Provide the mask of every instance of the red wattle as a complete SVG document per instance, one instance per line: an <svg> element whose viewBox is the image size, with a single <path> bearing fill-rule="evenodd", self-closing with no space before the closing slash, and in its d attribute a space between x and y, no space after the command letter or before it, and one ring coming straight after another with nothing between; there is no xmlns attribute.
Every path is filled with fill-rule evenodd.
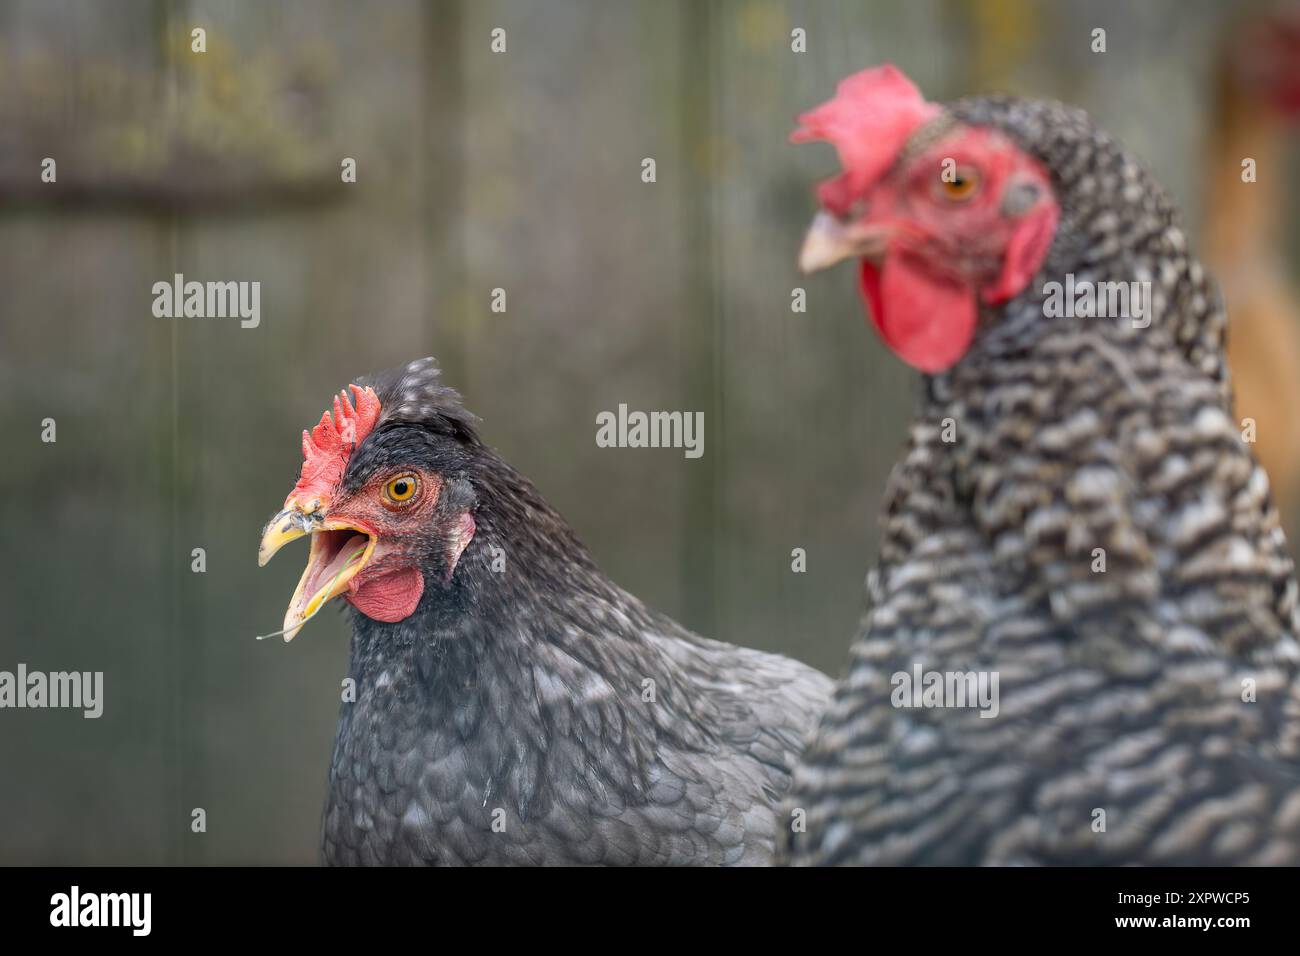
<svg viewBox="0 0 1300 956"><path fill-rule="evenodd" d="M365 580L358 584L356 577L351 582L345 599L367 617L383 622L391 623L403 620L413 614L422 596L424 584L422 575L417 568L408 567Z"/></svg>
<svg viewBox="0 0 1300 956"><path fill-rule="evenodd" d="M933 274L915 257L903 251L890 251L880 269L864 259L861 264L860 285L871 318L885 344L904 361L923 372L937 373L954 365L967 350L974 333L978 312L974 290L952 279Z"/></svg>

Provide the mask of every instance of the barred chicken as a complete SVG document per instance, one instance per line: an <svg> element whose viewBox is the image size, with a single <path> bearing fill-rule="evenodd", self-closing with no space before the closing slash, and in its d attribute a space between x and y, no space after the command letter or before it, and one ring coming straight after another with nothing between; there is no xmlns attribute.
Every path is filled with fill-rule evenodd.
<svg viewBox="0 0 1300 956"><path fill-rule="evenodd" d="M869 606L848 669L798 768L783 814L782 857L797 864L1294 864L1300 862L1300 679L1295 577L1266 479L1234 421L1224 352L1225 312L1215 284L1192 254L1171 202L1135 159L1077 108L998 96L930 104L901 72L887 65L844 79L834 99L801 117L795 140L833 143L844 171L819 187L821 208L800 255L806 270L854 260L870 320L889 349L926 374L909 444L887 487L879 562L867 579Z"/></svg>

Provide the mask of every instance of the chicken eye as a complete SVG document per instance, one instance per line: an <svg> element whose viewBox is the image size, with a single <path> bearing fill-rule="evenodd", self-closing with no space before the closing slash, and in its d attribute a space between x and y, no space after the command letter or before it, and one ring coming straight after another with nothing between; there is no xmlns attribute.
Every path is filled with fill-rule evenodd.
<svg viewBox="0 0 1300 956"><path fill-rule="evenodd" d="M978 189L979 183L979 175L974 169L967 167L956 169L952 178L941 178L940 185L940 194L947 200L960 202L970 199Z"/></svg>
<svg viewBox="0 0 1300 956"><path fill-rule="evenodd" d="M403 474L389 480L384 487L384 494L387 500L396 504L405 504L413 498L418 488L418 478L412 474Z"/></svg>

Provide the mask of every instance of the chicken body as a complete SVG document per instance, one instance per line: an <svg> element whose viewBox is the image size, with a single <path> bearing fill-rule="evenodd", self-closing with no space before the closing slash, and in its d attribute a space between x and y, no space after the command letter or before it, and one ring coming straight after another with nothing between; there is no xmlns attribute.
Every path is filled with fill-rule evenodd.
<svg viewBox="0 0 1300 956"><path fill-rule="evenodd" d="M1233 421L1223 345L1225 315L1215 285L1187 249L1174 209L1153 180L1081 111L1056 104L978 97L946 108L956 122L999 129L1049 168L1062 217L1042 270L1017 298L1000 307L983 306L971 347L952 368L928 377L909 445L886 490L880 563L868 578L869 605L848 669L796 774L786 812L803 812L807 826L783 837L786 857L796 863L929 864L1300 863L1300 680L1295 578L1265 477ZM1126 318L1048 317L1043 305L1045 281L1150 282L1153 312L1146 327ZM925 707L894 695L899 675L917 673L997 675L997 715L972 707Z"/></svg>
<svg viewBox="0 0 1300 956"><path fill-rule="evenodd" d="M704 639L650 609L604 576L570 528L527 481L477 438L473 421L427 359L366 382L382 410L372 430L350 450L341 479L328 494L324 518L348 521L378 538L370 582L352 594L353 634L348 676L355 681L355 699L342 704L323 820L323 857L332 864L764 864L772 859L777 833L775 810L807 733L829 697L831 680L794 660ZM393 595L410 592L406 569L384 579L396 562L416 562L423 589L411 614L386 622ZM395 474L403 497L418 482L429 502L409 511L394 502L364 511L376 481L391 489Z"/></svg>
<svg viewBox="0 0 1300 956"><path fill-rule="evenodd" d="M498 620L477 632L418 618L397 626L357 622L349 671L361 694L341 711L323 827L324 860L331 864L454 864L767 865L772 859L778 823L774 811L808 732L829 696L830 680L785 658L701 639L646 609L624 593L616 604L581 596L589 605L542 622ZM511 644L529 629L537 643L524 658ZM645 679L654 681L655 702L646 701Z"/></svg>

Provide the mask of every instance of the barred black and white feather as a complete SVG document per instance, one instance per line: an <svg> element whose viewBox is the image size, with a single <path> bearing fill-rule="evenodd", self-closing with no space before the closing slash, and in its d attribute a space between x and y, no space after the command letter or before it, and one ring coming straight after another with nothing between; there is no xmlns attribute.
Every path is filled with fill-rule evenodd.
<svg viewBox="0 0 1300 956"><path fill-rule="evenodd" d="M1264 475L1234 419L1224 355L1225 311L1213 282L1191 253L1171 202L1138 163L1078 109L999 97L969 99L948 107L956 121L1001 129L1050 168L1063 217L1042 272L1015 301L984 312L971 351L948 372L928 378L908 447L887 488L880 562L868 579L869 606L845 676L802 761L785 809L784 856L801 864L1224 864L1300 862L1300 679L1295 576ZM1128 319L1046 317L1043 285L1069 273L1078 281L1151 282L1152 322L1145 328ZM983 718L977 708L894 707L892 677L921 671L998 674L1000 713Z"/></svg>

